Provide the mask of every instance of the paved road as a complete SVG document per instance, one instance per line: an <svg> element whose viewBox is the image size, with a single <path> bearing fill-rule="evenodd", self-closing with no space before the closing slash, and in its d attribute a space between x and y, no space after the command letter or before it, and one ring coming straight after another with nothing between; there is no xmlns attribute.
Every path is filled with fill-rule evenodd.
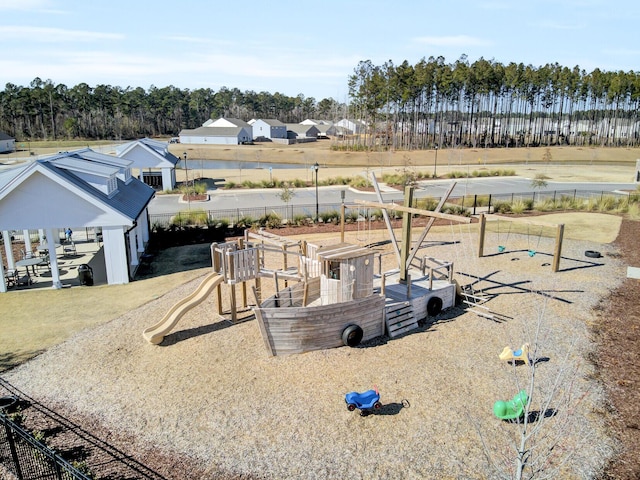
<svg viewBox="0 0 640 480"><path fill-rule="evenodd" d="M283 205L282 201L279 197L281 189L226 190L218 189L210 192L210 200L206 202L198 202L194 204L197 208L206 210L231 209L249 207ZM494 178L459 179L451 196L458 197L470 195L503 194L531 194L534 190L529 179L517 178L493 177ZM612 192L620 190L636 190L636 183L592 183L548 182L546 189L536 189L537 192L552 191L597 191ZM341 192L345 191L345 202L352 203L357 199L377 200L374 192L357 192L345 186L318 187L318 200L320 205L328 203L337 204L341 203ZM170 214L187 208L187 204L179 203L179 195L157 195L152 201L149 207L149 214ZM451 185L452 180L421 181L415 193L415 198L429 197L440 198ZM290 202L291 205L314 205L316 200L315 187L294 189L294 195ZM384 187L383 201L402 200L403 192Z"/></svg>

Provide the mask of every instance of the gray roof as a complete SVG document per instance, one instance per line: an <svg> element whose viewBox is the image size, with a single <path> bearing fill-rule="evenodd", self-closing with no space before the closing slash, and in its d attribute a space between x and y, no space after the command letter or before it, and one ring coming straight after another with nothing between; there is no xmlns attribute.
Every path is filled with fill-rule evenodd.
<svg viewBox="0 0 640 480"><path fill-rule="evenodd" d="M258 119L261 121L271 126L285 127L285 124L280 121L276 119Z"/></svg>
<svg viewBox="0 0 640 480"><path fill-rule="evenodd" d="M287 131L291 131L297 133L301 133L306 134L314 130L317 132L318 130L317 126L313 125L291 124L286 124Z"/></svg>
<svg viewBox="0 0 640 480"><path fill-rule="evenodd" d="M119 156L133 148L137 145L143 145L154 151L158 155L175 166L178 163L180 159L178 158L168 150L168 143L156 140L145 137L116 147L116 154Z"/></svg>
<svg viewBox="0 0 640 480"><path fill-rule="evenodd" d="M14 138L3 132L0 132L0 140L13 140Z"/></svg>
<svg viewBox="0 0 640 480"><path fill-rule="evenodd" d="M30 164L27 168L38 165L49 170L70 183L83 190L86 194L91 196L130 219L135 220L143 211L154 196L154 190L150 187L136 178L132 178L128 183L124 183L121 179L117 178L118 193L110 197L101 191L90 185L73 173L74 164L82 165L83 170L91 166L104 173L111 164L111 169L120 170L125 162L132 163L120 158L98 153L88 149L71 152L67 152L38 160Z"/></svg>
<svg viewBox="0 0 640 480"><path fill-rule="evenodd" d="M250 124L240 119L234 118L223 118L226 120L230 122L239 127L245 127L250 128L251 126Z"/></svg>
<svg viewBox="0 0 640 480"><path fill-rule="evenodd" d="M237 137L244 128L246 133L250 133L252 129L251 125L246 127L201 127L194 129L190 130L186 129L181 131L180 134L182 136L190 136L223 137Z"/></svg>

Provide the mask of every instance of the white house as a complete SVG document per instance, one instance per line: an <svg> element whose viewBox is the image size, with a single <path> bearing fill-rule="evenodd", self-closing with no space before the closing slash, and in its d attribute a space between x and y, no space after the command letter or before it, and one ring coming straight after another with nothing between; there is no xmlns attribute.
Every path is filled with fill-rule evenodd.
<svg viewBox="0 0 640 480"><path fill-rule="evenodd" d="M202 127L190 130L186 129L181 131L179 135L181 143L192 144L228 144L235 145L252 142L253 134L252 126L242 120L230 118L230 119L221 118L216 120L207 120Z"/></svg>
<svg viewBox="0 0 640 480"><path fill-rule="evenodd" d="M323 125L333 125L333 122L326 120L306 119L304 121L300 122L301 124L306 125L316 125L314 126Z"/></svg>
<svg viewBox="0 0 640 480"><path fill-rule="evenodd" d="M268 139L274 139L276 138L283 139L287 138L287 128L285 124L275 119L259 119L252 123L253 133L253 140Z"/></svg>
<svg viewBox="0 0 640 480"><path fill-rule="evenodd" d="M338 129L332 124L323 123L314 126L318 129L318 138L327 138L331 136L338 136Z"/></svg>
<svg viewBox="0 0 640 480"><path fill-rule="evenodd" d="M191 130L182 130L180 133L180 143L185 144L210 144L233 145L237 145L251 142L252 138L252 131L251 127L247 128L243 127L218 127L214 128L206 127L201 127Z"/></svg>
<svg viewBox="0 0 640 480"><path fill-rule="evenodd" d="M130 175L132 161L99 153L87 148L82 150L61 153L0 172L0 230L3 236L8 269L15 269L15 259L12 251L10 230L39 231L42 238L46 237L46 246L51 253L56 250L55 238L59 238L58 230L65 226L102 229L105 268L108 284L127 284L134 274L149 238L149 224L147 207L154 195L154 190ZM50 255L52 282L54 288L62 288L56 255ZM4 268L0 261L0 292L6 292Z"/></svg>
<svg viewBox="0 0 640 480"><path fill-rule="evenodd" d="M3 132L0 132L0 153L11 152L15 151L15 139Z"/></svg>
<svg viewBox="0 0 640 480"><path fill-rule="evenodd" d="M116 155L121 158L133 161L131 167L137 169L136 177L145 183L153 187L163 190L172 190L176 183L176 175L175 168L180 159L168 151L168 143L154 140L148 138L144 138L121 145L116 148Z"/></svg>
<svg viewBox="0 0 640 480"><path fill-rule="evenodd" d="M214 128L221 127L242 127L249 128L252 126L248 123L240 119L232 118L224 118L222 117L216 120L208 120L201 126L206 127L210 127Z"/></svg>
<svg viewBox="0 0 640 480"><path fill-rule="evenodd" d="M357 134L364 133L366 129L366 123L361 120L348 119L344 118L346 119L342 119L335 123L335 126L342 127L352 134Z"/></svg>
<svg viewBox="0 0 640 480"><path fill-rule="evenodd" d="M317 139L319 132L317 126L313 125L291 124L286 124L287 134L288 139L296 140L298 142L305 142L318 140Z"/></svg>

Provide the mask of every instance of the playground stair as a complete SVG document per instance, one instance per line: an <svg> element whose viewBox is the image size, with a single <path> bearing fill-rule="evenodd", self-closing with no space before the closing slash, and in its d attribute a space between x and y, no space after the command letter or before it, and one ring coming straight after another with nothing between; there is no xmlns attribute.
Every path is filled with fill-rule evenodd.
<svg viewBox="0 0 640 480"><path fill-rule="evenodd" d="M467 311L474 313L481 317L490 319L498 322L502 322L512 318L490 310L485 304L490 298L481 292L477 292L470 286L465 287L461 287L458 293L462 299L462 301L467 307Z"/></svg>
<svg viewBox="0 0 640 480"><path fill-rule="evenodd" d="M417 328L418 328L418 323L414 315L413 306L410 302L392 302L385 305L385 318L387 330L390 338L394 338Z"/></svg>

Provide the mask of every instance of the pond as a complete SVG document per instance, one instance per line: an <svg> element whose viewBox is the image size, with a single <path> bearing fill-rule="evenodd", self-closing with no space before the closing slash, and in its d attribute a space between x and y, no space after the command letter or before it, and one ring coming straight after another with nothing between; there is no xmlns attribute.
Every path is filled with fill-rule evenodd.
<svg viewBox="0 0 640 480"><path fill-rule="evenodd" d="M262 169L267 170L270 168L274 170L283 169L290 169L311 168L311 165L299 164L286 164L276 163L254 162L222 161L224 160L212 160L188 159L186 163L190 170L195 170L202 169L206 170L213 169L228 169L226 170L241 169L245 170L254 169ZM182 158L177 165L178 168L185 168L185 162Z"/></svg>

